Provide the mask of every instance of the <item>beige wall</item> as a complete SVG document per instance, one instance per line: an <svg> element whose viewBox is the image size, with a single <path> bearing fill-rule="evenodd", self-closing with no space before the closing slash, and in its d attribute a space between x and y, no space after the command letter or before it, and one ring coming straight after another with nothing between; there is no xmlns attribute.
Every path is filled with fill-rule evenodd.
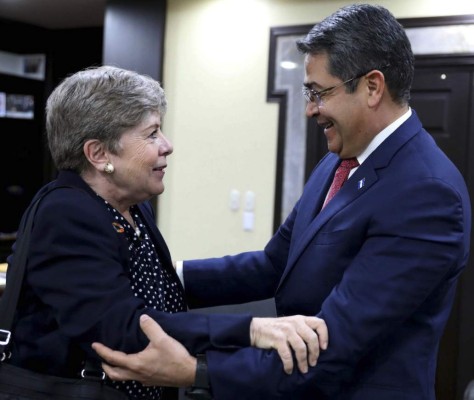
<svg viewBox="0 0 474 400"><path fill-rule="evenodd" d="M342 1L294 0L173 0L168 3L163 84L169 101L169 109L164 121L164 131L174 144L174 154L169 158L165 179L166 190L159 200L159 226L167 241L174 259L216 256L262 248L271 236L272 232L276 161L278 105L266 102L267 75L270 27L315 23L342 6L352 2ZM474 0L454 0L442 2L435 0L381 0L368 2L388 7L397 18L474 14ZM255 225L253 232L242 230L243 194L248 189L256 194ZM241 192L240 209L236 211L229 210L229 195L232 188Z"/></svg>

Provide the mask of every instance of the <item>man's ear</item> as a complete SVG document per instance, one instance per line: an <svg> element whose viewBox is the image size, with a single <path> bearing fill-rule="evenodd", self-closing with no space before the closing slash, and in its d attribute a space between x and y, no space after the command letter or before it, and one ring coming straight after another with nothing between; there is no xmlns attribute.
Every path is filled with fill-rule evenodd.
<svg viewBox="0 0 474 400"><path fill-rule="evenodd" d="M386 87L383 73L378 70L373 70L366 75L366 82L368 94L368 98L367 99L369 107L374 107L378 106L383 96Z"/></svg>
<svg viewBox="0 0 474 400"><path fill-rule="evenodd" d="M105 166L109 161L109 157L104 145L102 142L96 139L90 139L84 143L83 149L85 156L92 166L98 170L104 171Z"/></svg>

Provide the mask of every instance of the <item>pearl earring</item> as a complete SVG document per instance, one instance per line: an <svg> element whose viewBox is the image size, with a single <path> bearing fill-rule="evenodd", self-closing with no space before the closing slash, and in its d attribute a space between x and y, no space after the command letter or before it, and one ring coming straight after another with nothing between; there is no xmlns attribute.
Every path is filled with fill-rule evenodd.
<svg viewBox="0 0 474 400"><path fill-rule="evenodd" d="M109 162L108 161L104 167L104 172L109 173L107 174L112 174L114 171L114 166Z"/></svg>

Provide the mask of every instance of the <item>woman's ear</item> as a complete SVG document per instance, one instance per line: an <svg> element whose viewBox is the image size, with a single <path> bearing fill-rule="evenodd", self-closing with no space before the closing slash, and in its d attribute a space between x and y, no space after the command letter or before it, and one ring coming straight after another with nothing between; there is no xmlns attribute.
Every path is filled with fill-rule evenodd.
<svg viewBox="0 0 474 400"><path fill-rule="evenodd" d="M107 152L103 143L96 139L90 139L84 143L83 149L85 156L93 168L103 172L109 160L108 152Z"/></svg>
<svg viewBox="0 0 474 400"><path fill-rule="evenodd" d="M368 103L369 107L376 107L380 102L383 96L385 89L385 81L383 73L378 70L373 70L366 75L366 82L368 94Z"/></svg>

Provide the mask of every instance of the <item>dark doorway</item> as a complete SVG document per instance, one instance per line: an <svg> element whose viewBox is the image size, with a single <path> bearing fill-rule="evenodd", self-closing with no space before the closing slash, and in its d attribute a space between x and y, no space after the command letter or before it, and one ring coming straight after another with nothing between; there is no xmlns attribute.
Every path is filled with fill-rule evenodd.
<svg viewBox="0 0 474 400"><path fill-rule="evenodd" d="M474 78L474 66L446 65L446 59L423 59L423 65L417 66L412 92L411 106L415 109L428 132L432 134L438 144L459 169L465 178L471 195L474 200L474 188L472 180L474 165L472 158L472 139L474 135L473 122ZM473 338L474 332L473 316L474 312L474 279L473 275L474 259L471 255L471 261L461 276L456 299L440 348L438 362L436 389L438 400L447 400L462 399L464 391L469 381L474 378L474 341L465 339Z"/></svg>
<svg viewBox="0 0 474 400"><path fill-rule="evenodd" d="M26 96L32 99L34 106L31 118L6 117L0 118L0 131L2 135L2 153L0 159L0 168L2 172L0 176L0 195L3 210L0 214L0 263L5 262L15 238L21 216L36 191L42 185L43 145L42 134L44 102L43 95L45 84L41 81L3 74L0 73L0 91L7 95L20 96Z"/></svg>

